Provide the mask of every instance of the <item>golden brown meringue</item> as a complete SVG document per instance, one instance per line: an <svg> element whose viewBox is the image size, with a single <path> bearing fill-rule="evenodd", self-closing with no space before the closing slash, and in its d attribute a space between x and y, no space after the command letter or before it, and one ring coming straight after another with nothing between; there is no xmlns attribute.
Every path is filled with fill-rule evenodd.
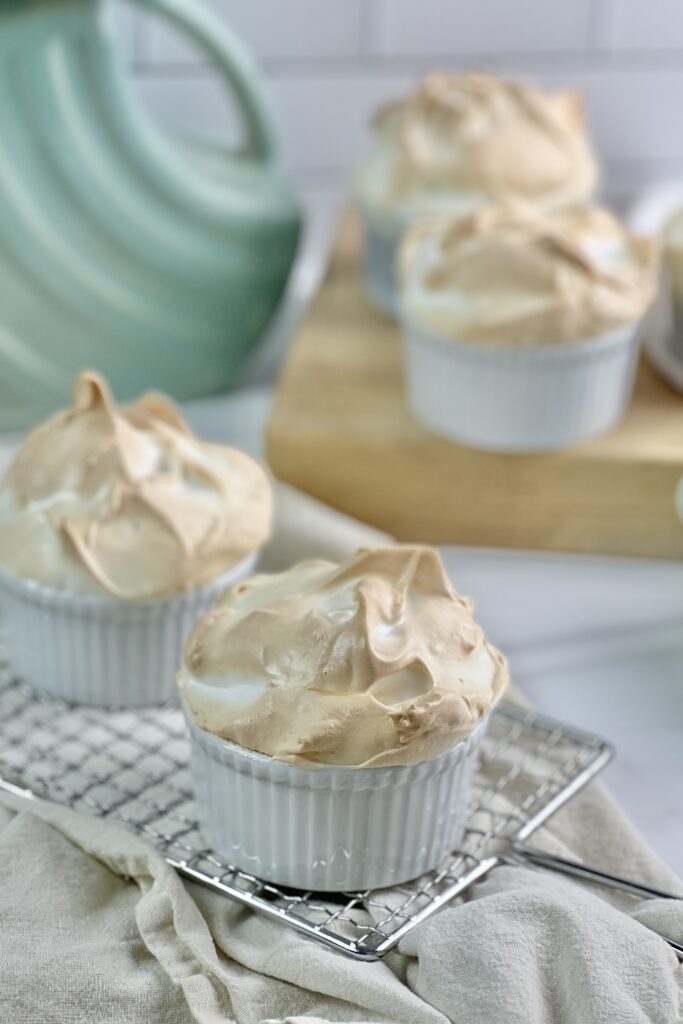
<svg viewBox="0 0 683 1024"><path fill-rule="evenodd" d="M82 373L75 382L73 408L55 415L27 436L0 486L0 564L16 576L33 579L50 587L105 593L127 601L151 600L194 588L216 578L259 547L268 538L271 515L271 487L263 470L247 455L228 447L197 441L170 401L160 394L147 394L128 407L117 408L104 380L95 373Z"/></svg>
<svg viewBox="0 0 683 1024"><path fill-rule="evenodd" d="M436 72L427 76L409 98L384 106L374 119L375 136L372 151L360 170L358 181L360 197L371 207L414 214L435 211L465 212L494 201L523 200L547 209L559 209L587 202L595 192L599 170L587 136L580 96L573 92L545 93L527 84L504 81L487 74L459 74Z"/></svg>
<svg viewBox="0 0 683 1024"><path fill-rule="evenodd" d="M429 547L397 546L360 552L343 565L325 561L302 562L282 574L256 576L229 589L197 625L187 643L179 685L189 711L201 728L246 747L285 761L308 766L327 764L356 766L413 763L436 756L467 736L498 700L509 676L505 659L487 640L473 617L471 601L457 594L448 580L437 552Z"/></svg>
<svg viewBox="0 0 683 1024"><path fill-rule="evenodd" d="M401 304L405 317L443 337L502 345L537 345L574 341L601 335L641 319L651 303L656 290L658 253L653 240L633 236L611 213L595 207L549 215L521 203L489 207L467 217L434 218L414 226L404 240L400 256Z"/></svg>

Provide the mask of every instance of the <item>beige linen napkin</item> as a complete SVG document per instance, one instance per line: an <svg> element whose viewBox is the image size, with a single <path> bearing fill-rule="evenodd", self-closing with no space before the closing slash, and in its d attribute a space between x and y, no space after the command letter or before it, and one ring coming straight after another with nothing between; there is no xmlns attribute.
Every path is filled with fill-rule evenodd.
<svg viewBox="0 0 683 1024"><path fill-rule="evenodd" d="M0 811L0 1023L116 1024L126 1022L264 1024L268 1022L375 1022L379 1024L591 1024L629 1022L672 1024L681 1019L683 970L657 929L683 942L683 905L666 901L636 902L625 896L601 893L548 873L513 867L497 868L462 905L448 908L406 938L398 951L375 965L348 960L197 886L184 883L148 846L132 835L96 819L38 802L31 805L6 796ZM538 845L671 890L679 886L598 785L591 786L534 838ZM302 556L340 557L383 536L285 488L279 490L276 538L264 557L267 569L279 568Z"/></svg>

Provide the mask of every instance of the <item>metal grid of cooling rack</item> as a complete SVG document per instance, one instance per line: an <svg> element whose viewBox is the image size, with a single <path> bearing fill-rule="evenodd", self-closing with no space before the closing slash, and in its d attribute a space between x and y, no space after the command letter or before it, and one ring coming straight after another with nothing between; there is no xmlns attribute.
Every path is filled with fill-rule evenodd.
<svg viewBox="0 0 683 1024"><path fill-rule="evenodd" d="M411 883L390 889L329 895L283 889L229 866L208 850L198 830L193 809L189 763L190 751L181 712L176 708L115 711L73 706L40 694L13 677L7 666L0 662L0 788L29 799L44 798L119 823L149 840L181 874L359 960L376 960L392 949L407 932L460 894L497 864L513 840L525 839L599 771L613 755L610 746L597 737L509 705L498 708L492 716L473 789L466 836L461 845L440 868Z"/></svg>

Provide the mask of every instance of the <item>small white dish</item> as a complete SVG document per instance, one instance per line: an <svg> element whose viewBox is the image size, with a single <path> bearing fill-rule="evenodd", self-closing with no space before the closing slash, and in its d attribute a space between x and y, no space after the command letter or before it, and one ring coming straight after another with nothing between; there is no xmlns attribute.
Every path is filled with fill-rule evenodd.
<svg viewBox="0 0 683 1024"><path fill-rule="evenodd" d="M19 579L0 568L0 605L2 612L5 644L12 670L34 687L66 701L108 707L141 706L163 703L177 698L175 676L183 645L197 619L208 611L223 589L252 573L258 554L253 552L209 584L165 599L136 603L120 601L106 595L78 594L47 587L31 579Z"/></svg>
<svg viewBox="0 0 683 1024"><path fill-rule="evenodd" d="M528 347L500 346L442 338L403 317L403 330L406 386L409 403L415 418L430 431L456 443L477 449L506 453L527 453L553 451L604 434L620 421L631 397L642 334L642 321L604 335L576 342Z"/></svg>
<svg viewBox="0 0 683 1024"><path fill-rule="evenodd" d="M307 890L332 892L384 887L406 882L437 866L459 843L465 831L471 782L487 720L483 719L466 739L434 759L415 764L358 768L333 766L305 768L250 751L199 728L185 708L191 739L195 799L201 831L213 850L241 870L279 884Z"/></svg>

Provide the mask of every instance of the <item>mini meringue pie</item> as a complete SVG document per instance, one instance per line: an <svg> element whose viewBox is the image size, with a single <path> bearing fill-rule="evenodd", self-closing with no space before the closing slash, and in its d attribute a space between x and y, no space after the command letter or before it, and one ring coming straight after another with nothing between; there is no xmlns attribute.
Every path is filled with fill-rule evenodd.
<svg viewBox="0 0 683 1024"><path fill-rule="evenodd" d="M269 536L272 500L269 480L259 465L247 455L225 446L206 444L195 438L174 406L163 395L147 394L128 407L117 407L103 378L87 371L75 381L73 407L52 417L26 437L0 485L0 585L13 667L31 683L67 699L110 705L151 703L173 696L175 667L183 640L196 617L208 608L222 588L252 570L258 550Z"/></svg>
<svg viewBox="0 0 683 1024"><path fill-rule="evenodd" d="M461 216L497 202L522 201L551 212L585 204L594 196L599 178L598 165L586 129L581 98L572 91L548 93L521 82L508 82L487 74L430 73L406 99L383 106L373 119L371 148L356 177L356 189L366 229L367 284L371 298L387 312L395 309L395 285L393 261L400 236L409 225L433 213Z"/></svg>
<svg viewBox="0 0 683 1024"><path fill-rule="evenodd" d="M592 207L548 215L522 203L485 208L465 218L435 217L415 225L405 237L400 252L401 309L409 402L417 418L428 428L465 445L503 451L546 450L581 441L610 429L623 415L631 393L644 321L656 293L659 255L653 240L634 236L608 211Z"/></svg>
<svg viewBox="0 0 683 1024"><path fill-rule="evenodd" d="M342 565L325 561L302 562L282 574L255 576L230 587L198 623L187 641L178 681L192 739L196 797L202 830L214 849L241 868L282 884L327 890L387 885L415 876L433 867L457 844L464 830L468 787L486 720L509 680L506 660L487 640L473 616L472 603L454 590L434 548L398 545L358 553Z"/></svg>

